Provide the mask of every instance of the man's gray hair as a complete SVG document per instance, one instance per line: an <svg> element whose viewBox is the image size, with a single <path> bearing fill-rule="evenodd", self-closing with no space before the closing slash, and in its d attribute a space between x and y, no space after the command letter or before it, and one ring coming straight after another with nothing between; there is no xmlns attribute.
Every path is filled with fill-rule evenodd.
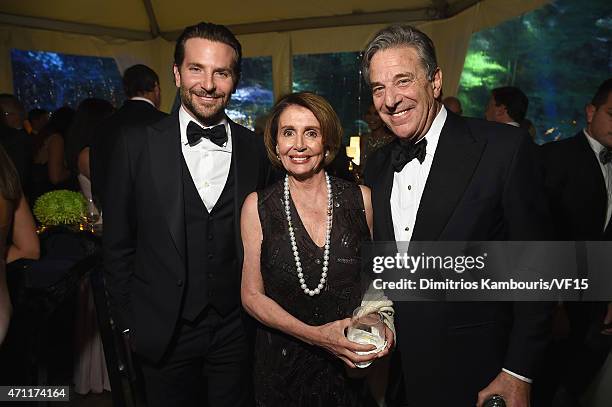
<svg viewBox="0 0 612 407"><path fill-rule="evenodd" d="M432 81L435 73L438 66L433 41L425 34L412 26L406 25L392 25L379 31L369 43L364 51L362 59L362 74L367 84L370 84L369 70L371 60L378 51L399 47L413 47L417 51L423 67L426 71L428 80Z"/></svg>

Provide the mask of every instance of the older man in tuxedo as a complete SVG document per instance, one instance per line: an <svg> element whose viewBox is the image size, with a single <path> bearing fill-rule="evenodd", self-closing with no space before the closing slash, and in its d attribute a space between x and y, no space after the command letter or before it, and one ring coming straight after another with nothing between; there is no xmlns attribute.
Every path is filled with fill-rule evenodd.
<svg viewBox="0 0 612 407"><path fill-rule="evenodd" d="M240 304L240 281L243 255L239 228L241 207L246 195L263 186L268 168L262 141L249 130L231 121L224 113L240 77L241 45L227 27L208 23L201 23L186 28L178 39L175 50L174 71L176 86L180 89L181 105L176 113L148 127L124 130L116 145L105 196L104 254L109 295L118 327L129 332L135 354L141 362L149 406L243 406L249 404L250 371L247 342Z"/></svg>
<svg viewBox="0 0 612 407"><path fill-rule="evenodd" d="M371 187L374 215L374 239L380 241L461 241L534 240L547 238L549 216L534 159L534 147L525 132L511 126L460 117L446 110L440 101L443 74L437 63L433 42L423 33L409 26L391 26L377 33L364 52L362 72L372 91L374 104L382 119L398 139L371 155L365 173L365 184ZM401 354L407 402L411 406L475 406L495 394L503 395L508 407L525 407L529 405L530 383L534 376L539 353L545 347L550 314L548 306L523 303L484 303L396 302L398 348Z"/></svg>

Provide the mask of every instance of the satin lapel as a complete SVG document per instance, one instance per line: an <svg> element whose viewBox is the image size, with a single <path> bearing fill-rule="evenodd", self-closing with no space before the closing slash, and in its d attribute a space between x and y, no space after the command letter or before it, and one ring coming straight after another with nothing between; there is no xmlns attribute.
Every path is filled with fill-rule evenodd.
<svg viewBox="0 0 612 407"><path fill-rule="evenodd" d="M433 241L438 240L469 183L481 157L486 141L479 139L472 135L463 119L449 112L441 133L433 162L418 209L415 227L412 237L412 241Z"/></svg>
<svg viewBox="0 0 612 407"><path fill-rule="evenodd" d="M240 217L242 205L247 195L256 188L259 174L259 156L246 130L232 121L228 119L231 128L232 146L232 158L234 169L234 212L235 234L237 238L237 249L242 258L242 244L240 236Z"/></svg>
<svg viewBox="0 0 612 407"><path fill-rule="evenodd" d="M391 163L391 158L392 145L384 147L382 164L374 182L372 182L372 198L373 209L375 216L374 218L375 240L394 241L395 239L390 203L390 199L393 185L394 173ZM390 144L396 143L396 140Z"/></svg>
<svg viewBox="0 0 612 407"><path fill-rule="evenodd" d="M178 114L176 113L152 126L149 130L149 147L151 159L151 172L157 189L157 193L173 240L177 250L184 259L185 255L185 221L183 188L181 164L182 156L180 141L180 132Z"/></svg>

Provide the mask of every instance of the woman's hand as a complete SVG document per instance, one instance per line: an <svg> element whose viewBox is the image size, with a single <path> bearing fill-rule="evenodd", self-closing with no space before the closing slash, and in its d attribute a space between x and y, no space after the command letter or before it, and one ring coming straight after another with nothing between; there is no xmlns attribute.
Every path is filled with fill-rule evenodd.
<svg viewBox="0 0 612 407"><path fill-rule="evenodd" d="M392 350L395 343L395 336L393 332L387 325L383 325L385 326L385 335L386 345L380 352L376 353L377 358L381 358L387 356L391 351Z"/></svg>
<svg viewBox="0 0 612 407"><path fill-rule="evenodd" d="M366 362L372 361L378 357L378 353L374 353L363 355L359 355L354 352L366 352L374 350L376 346L370 345L362 345L348 340L345 335L346 329L351 325L351 318L346 319L334 321L321 326L316 327L318 332L317 337L312 343L325 349L339 358L350 368L356 368L355 363Z"/></svg>

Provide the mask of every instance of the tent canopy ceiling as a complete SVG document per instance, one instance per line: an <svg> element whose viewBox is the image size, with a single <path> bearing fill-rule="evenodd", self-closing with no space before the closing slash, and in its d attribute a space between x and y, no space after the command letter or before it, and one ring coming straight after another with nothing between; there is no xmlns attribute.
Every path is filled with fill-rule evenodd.
<svg viewBox="0 0 612 407"><path fill-rule="evenodd" d="M185 26L204 20L229 26L235 34L245 34L381 23L434 20L453 16L478 2L478 0L385 0L377 2L370 0L310 0L306 2L294 2L283 0L261 0L247 2L243 0L226 0L219 2L196 0L106 0L102 1L86 0L64 0L60 2L44 0L1 0L0 5L0 22L25 26L86 34L105 35L128 39L149 39L160 36L172 41Z"/></svg>

